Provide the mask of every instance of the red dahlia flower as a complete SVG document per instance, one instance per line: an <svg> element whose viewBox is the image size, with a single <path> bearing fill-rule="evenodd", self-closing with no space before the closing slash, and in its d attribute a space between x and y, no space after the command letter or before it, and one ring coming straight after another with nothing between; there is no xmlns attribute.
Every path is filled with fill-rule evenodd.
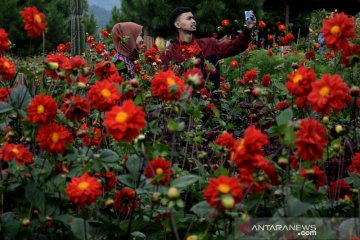
<svg viewBox="0 0 360 240"><path fill-rule="evenodd" d="M19 165L29 164L33 163L33 156L31 152L24 146L20 144L15 144L5 143L1 146L0 151L0 159L1 159L5 161L11 161L15 160Z"/></svg>
<svg viewBox="0 0 360 240"><path fill-rule="evenodd" d="M114 199L114 203L115 207L119 209L120 213L124 215L131 215L134 208L135 211L139 206L139 200L135 200L135 205L134 207L135 192L133 189L127 188L123 188L115 194Z"/></svg>
<svg viewBox="0 0 360 240"><path fill-rule="evenodd" d="M316 112L324 115L328 115L331 109L336 113L347 106L351 102L352 98L349 94L349 88L346 83L342 80L340 76L336 74L332 75L328 74L323 74L321 80L317 82L311 83L312 89L311 93L307 97L308 101L311 103L312 107Z"/></svg>
<svg viewBox="0 0 360 240"><path fill-rule="evenodd" d="M234 153L231 160L239 167L246 167L252 169L256 169L260 168L266 164L267 164L267 160L264 157L264 153L262 149L261 149L265 144L269 143L267 136L253 126L249 126L245 131L243 138L236 141L234 145Z"/></svg>
<svg viewBox="0 0 360 240"><path fill-rule="evenodd" d="M336 51L343 49L348 45L348 38L354 38L356 35L355 31L354 22L349 16L343 13L337 13L332 17L323 21L323 27L321 31L325 40L327 47L332 49Z"/></svg>
<svg viewBox="0 0 360 240"><path fill-rule="evenodd" d="M55 123L52 123L47 125L43 125L39 128L38 133L36 137L36 139L39 143L39 144L42 149L51 153L58 153L62 154L64 153L66 149L66 145L71 143L73 142L73 138L70 132L63 126L59 125Z"/></svg>
<svg viewBox="0 0 360 240"><path fill-rule="evenodd" d="M4 58L0 57L0 75L3 79L4 80L11 80L14 78L16 70L15 67L14 63L9 60L8 58Z"/></svg>
<svg viewBox="0 0 360 240"><path fill-rule="evenodd" d="M177 100L179 99L181 95L185 90L185 85L183 81L180 77L176 76L172 70L165 71L167 72L160 71L156 74L151 82L151 87L153 94L154 97L157 97L166 101Z"/></svg>
<svg viewBox="0 0 360 240"><path fill-rule="evenodd" d="M0 54L4 54L6 50L8 50L10 47L10 41L9 41L7 32L4 30L6 29L0 28Z"/></svg>
<svg viewBox="0 0 360 240"><path fill-rule="evenodd" d="M204 192L204 197L207 202L212 206L221 209L232 209L236 204L241 202L243 196L242 189L238 179L234 177L221 176L217 179L211 178L207 187Z"/></svg>
<svg viewBox="0 0 360 240"><path fill-rule="evenodd" d="M98 109L100 111L106 111L110 109L115 105L117 104L121 97L120 93L117 89L114 83L108 80L103 80L105 81L99 81L94 84L96 85L91 86L88 93L89 98L92 108Z"/></svg>
<svg viewBox="0 0 360 240"><path fill-rule="evenodd" d="M322 159L324 147L327 145L328 141L327 132L324 126L316 120L308 118L301 120L300 125L300 129L296 133L296 140L294 144L297 148L296 152L299 158L301 158L306 161Z"/></svg>
<svg viewBox="0 0 360 240"><path fill-rule="evenodd" d="M32 99L30 104L27 108L28 112L28 116L24 119L36 124L44 124L49 123L53 120L54 120L57 114L57 106L55 101L51 96L47 96L42 94L38 95L37 95Z"/></svg>
<svg viewBox="0 0 360 240"><path fill-rule="evenodd" d="M152 183L153 185L157 185L159 184L164 185L170 181L171 173L172 175L171 168L171 163L162 158L155 158L148 163L145 168L144 174L147 178L152 179L153 179Z"/></svg>
<svg viewBox="0 0 360 240"><path fill-rule="evenodd" d="M95 202L97 197L101 196L102 192L102 186L99 182L99 179L94 177L90 177L88 173L86 171L86 173L79 177L75 177L71 178L71 182L70 183L69 182L65 191L70 201L71 201L76 205L80 207L87 206L85 205L90 205Z"/></svg>
<svg viewBox="0 0 360 240"><path fill-rule="evenodd" d="M136 137L140 134L140 130L146 127L145 114L141 107L137 107L132 100L127 100L120 106L114 106L110 111L105 114L104 126L106 127L109 134L113 136L116 141L120 141L124 139L128 142L130 142Z"/></svg>
<svg viewBox="0 0 360 240"><path fill-rule="evenodd" d="M348 171L351 172L355 174L360 174L360 152L357 152L353 158L352 161L351 165L348 167Z"/></svg>
<svg viewBox="0 0 360 240"><path fill-rule="evenodd" d="M47 23L45 20L45 16L43 13L39 12L37 8L35 7L28 7L21 11L20 12L20 13L23 17L23 21L25 25L24 29L28 31L28 34L31 38L35 38L42 35L44 32L47 25Z"/></svg>
<svg viewBox="0 0 360 240"><path fill-rule="evenodd" d="M307 95L311 90L311 83L316 81L316 77L315 73L312 69L302 66L293 74L289 74L288 77L291 81L286 82L285 87L288 89L289 93L295 96L299 97Z"/></svg>

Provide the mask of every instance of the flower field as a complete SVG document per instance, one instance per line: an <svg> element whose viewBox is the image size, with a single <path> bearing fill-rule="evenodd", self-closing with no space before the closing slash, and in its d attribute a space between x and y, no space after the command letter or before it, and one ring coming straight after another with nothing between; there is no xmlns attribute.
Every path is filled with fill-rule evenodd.
<svg viewBox="0 0 360 240"><path fill-rule="evenodd" d="M21 60L10 54L10 36L4 29L0 29L0 216L1 239L181 239L194 240L217 239L298 239L294 231L285 231L278 235L263 231L261 236L241 230L241 225L257 218L272 220L289 218L308 219L341 219L336 227L317 225L316 235L305 239L360 239L360 225L349 221L360 216L360 72L359 21L343 13L334 13L322 21L321 30L327 46L322 47L314 40L298 39L279 22L279 35L269 35L261 41L250 45L246 51L234 57L220 60L221 85L218 90L201 74L198 58L190 57L180 66L173 66L167 71L162 71L159 46L150 46L135 63L135 79L128 79L117 72L121 66L114 64L114 50L110 34L105 29L97 36L87 36L88 47L82 55L70 56L71 43L60 44L55 51ZM43 37L47 25L46 16L33 6L23 10L24 32L29 38ZM208 75L216 72L216 66L206 62ZM267 24L260 20L255 34L260 34ZM226 28L230 20L223 20L221 24Z"/></svg>

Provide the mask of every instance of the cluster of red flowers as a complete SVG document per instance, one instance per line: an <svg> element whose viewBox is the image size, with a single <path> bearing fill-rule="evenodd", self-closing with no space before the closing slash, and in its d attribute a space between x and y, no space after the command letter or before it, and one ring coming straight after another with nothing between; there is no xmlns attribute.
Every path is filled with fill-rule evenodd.
<svg viewBox="0 0 360 240"><path fill-rule="evenodd" d="M0 149L0 159L4 160L5 161L11 161L15 160L19 165L29 164L33 163L33 156L29 149L28 149L24 146L20 144L16 144L4 143Z"/></svg>
<svg viewBox="0 0 360 240"><path fill-rule="evenodd" d="M350 190L350 184L343 179L339 179L335 181L332 181L329 186L329 195L331 199L335 200L342 199L346 199L350 200L351 199Z"/></svg>
<svg viewBox="0 0 360 240"><path fill-rule="evenodd" d="M71 50L71 42L67 42L66 44L61 43L56 47L58 48L56 48L59 53L63 53L67 51L70 52Z"/></svg>
<svg viewBox="0 0 360 240"><path fill-rule="evenodd" d="M313 182L318 190L320 186L321 187L325 185L325 176L324 171L320 170L318 166L316 165L315 164L312 168L308 169L303 168L301 172L301 174L305 179L313 181Z"/></svg>
<svg viewBox="0 0 360 240"><path fill-rule="evenodd" d="M354 157L353 157L351 165L349 166L348 167L349 172L351 172L355 174L360 174L360 152L356 152L358 153L355 153Z"/></svg>
<svg viewBox="0 0 360 240"><path fill-rule="evenodd" d="M8 96L11 92L11 88L9 88L3 87L5 88L0 88L0 102L7 102L8 98Z"/></svg>
<svg viewBox="0 0 360 240"><path fill-rule="evenodd" d="M140 134L140 130L146 126L145 118L145 114L140 106L138 108L132 100L125 100L121 106L114 106L110 111L105 114L104 125L107 129L108 133L113 136L116 141L120 141L124 139L128 142L130 142L136 137Z"/></svg>
<svg viewBox="0 0 360 240"><path fill-rule="evenodd" d="M290 45L294 42L295 38L293 34L291 33L287 33L285 37L281 37L280 40L281 43L286 46Z"/></svg>
<svg viewBox="0 0 360 240"><path fill-rule="evenodd" d="M144 174L147 178L152 179L152 184L157 185L159 184L164 185L170 181L171 173L172 175L171 168L171 163L162 158L155 158L148 163L145 168Z"/></svg>
<svg viewBox="0 0 360 240"><path fill-rule="evenodd" d="M47 27L47 23L45 20L45 16L43 13L39 12L37 8L35 7L28 7L21 11L20 12L20 13L23 17L23 21L25 25L24 29L28 31L28 35L32 38L35 38L42 35L45 31L46 25Z"/></svg>
<svg viewBox="0 0 360 240"><path fill-rule="evenodd" d="M95 127L90 130L89 130L88 126L85 123L81 125L80 129L77 134L82 140L83 143L88 147L100 145L99 144L103 136L101 128Z"/></svg>
<svg viewBox="0 0 360 240"><path fill-rule="evenodd" d="M92 177L86 172L82 176L78 177L73 177L67 187L65 191L70 201L71 201L76 205L82 207L88 205L90 205L95 202L97 197L99 197L102 193L102 186L99 182L98 178Z"/></svg>
<svg viewBox="0 0 360 240"><path fill-rule="evenodd" d="M90 112L90 104L88 99L84 97L78 96L73 96L69 98L65 98L62 105L60 109L65 115L67 119L72 120L70 121L78 120L78 121L88 116Z"/></svg>
<svg viewBox="0 0 360 240"><path fill-rule="evenodd" d="M144 55L148 64L157 63L159 63L161 61L160 56L159 50L158 49L156 45L157 44L153 44L153 46L144 53Z"/></svg>
<svg viewBox="0 0 360 240"><path fill-rule="evenodd" d="M258 72L256 70L252 69L247 71L246 71L243 77L243 80L245 84L251 83L255 83L255 81L258 76Z"/></svg>
<svg viewBox="0 0 360 240"><path fill-rule="evenodd" d="M165 71L167 72L160 71L156 74L151 82L151 87L153 94L154 97L157 97L166 101L177 100L178 100L184 91L186 91L185 83L184 82L180 77L176 76L172 70Z"/></svg>
<svg viewBox="0 0 360 240"><path fill-rule="evenodd" d="M6 29L0 28L0 54L4 54L6 50L8 50L10 47L10 41L9 41L7 32L4 30Z"/></svg>

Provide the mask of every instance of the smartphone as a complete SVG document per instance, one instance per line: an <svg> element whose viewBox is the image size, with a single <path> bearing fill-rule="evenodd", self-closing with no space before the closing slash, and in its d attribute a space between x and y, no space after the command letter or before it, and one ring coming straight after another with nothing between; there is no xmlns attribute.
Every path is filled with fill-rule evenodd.
<svg viewBox="0 0 360 240"><path fill-rule="evenodd" d="M252 10L247 11L243 12L245 13L245 21L254 21L254 15Z"/></svg>

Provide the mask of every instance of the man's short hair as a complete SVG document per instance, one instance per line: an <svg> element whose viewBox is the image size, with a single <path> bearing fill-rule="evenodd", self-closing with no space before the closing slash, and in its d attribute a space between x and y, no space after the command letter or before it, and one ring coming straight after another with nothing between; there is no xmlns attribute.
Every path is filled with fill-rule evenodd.
<svg viewBox="0 0 360 240"><path fill-rule="evenodd" d="M183 13L189 12L193 13L193 10L191 8L187 7L178 7L174 9L171 13L169 18L169 22L171 26L174 26L174 22L176 21L177 17Z"/></svg>

